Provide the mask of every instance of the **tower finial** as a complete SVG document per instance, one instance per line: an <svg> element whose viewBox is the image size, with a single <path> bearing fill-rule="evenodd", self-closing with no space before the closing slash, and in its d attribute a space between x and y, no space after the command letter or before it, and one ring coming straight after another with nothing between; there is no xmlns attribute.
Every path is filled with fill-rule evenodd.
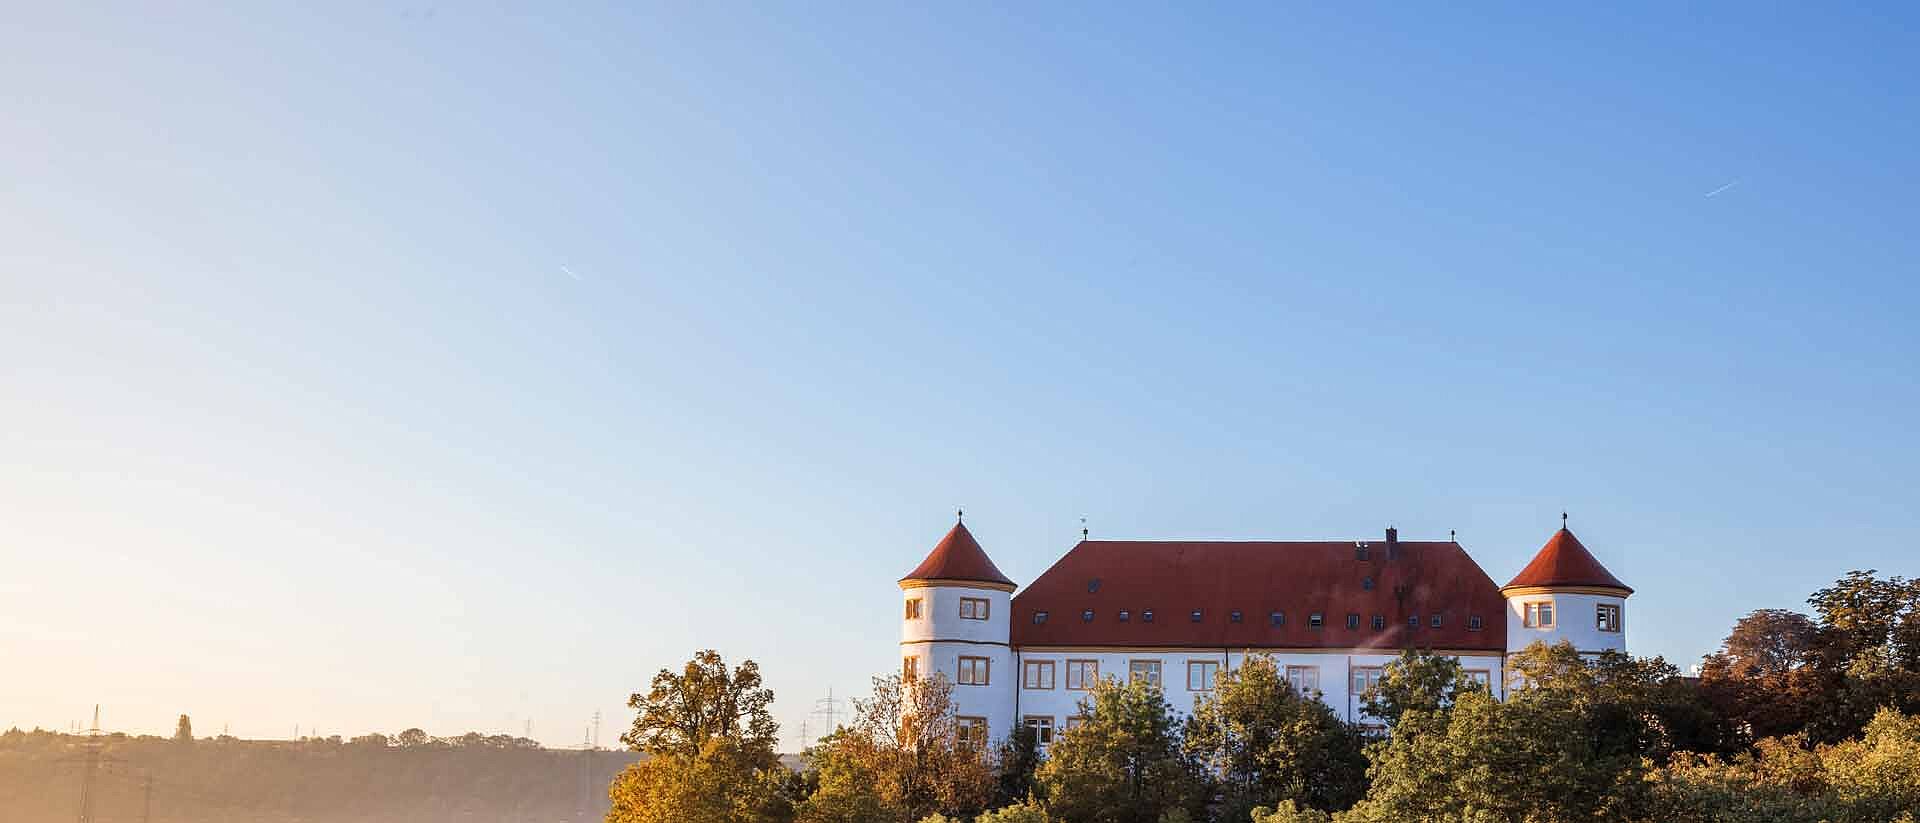
<svg viewBox="0 0 1920 823"><path fill-rule="evenodd" d="M956 509L956 518L957 522L964 522L964 509Z"/></svg>
<svg viewBox="0 0 1920 823"><path fill-rule="evenodd" d="M1082 537L1083 541L1087 540L1089 535L1089 531L1087 527L1087 518L1083 516L1079 518L1082 525Z"/></svg>
<svg viewBox="0 0 1920 823"><path fill-rule="evenodd" d="M1563 530L1567 528L1568 524L1568 516L1567 512L1563 511L1562 516L1563 524L1562 526Z"/></svg>
<svg viewBox="0 0 1920 823"><path fill-rule="evenodd" d="M1457 543L1457 531L1451 528L1449 531L1450 542Z"/></svg>

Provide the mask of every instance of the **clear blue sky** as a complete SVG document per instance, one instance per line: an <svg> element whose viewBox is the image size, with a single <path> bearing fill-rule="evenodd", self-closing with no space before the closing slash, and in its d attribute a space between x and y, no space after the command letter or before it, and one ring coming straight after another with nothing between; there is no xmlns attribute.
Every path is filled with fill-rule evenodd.
<svg viewBox="0 0 1920 823"><path fill-rule="evenodd" d="M1569 510L1580 537L1629 584L1631 649L1692 663L1746 610L1790 606L1852 567L1913 575L1916 504L1920 119L1911 6L1839 10L1745 4L1547 10L1508 6L948 6L495 8L273 4L226 12L21 3L0 35L0 692L0 725L63 727L101 701L109 726L164 733L179 712L240 735L524 729L552 744L576 744L592 711L606 713L605 743L629 720L623 697L702 646L762 662L791 745L810 702L896 665L898 578L942 535L958 505L1003 570L1028 581L1069 547L1085 514L1096 537L1353 538L1396 524L1408 538L1443 539L1450 527L1497 582L1514 574Z"/></svg>

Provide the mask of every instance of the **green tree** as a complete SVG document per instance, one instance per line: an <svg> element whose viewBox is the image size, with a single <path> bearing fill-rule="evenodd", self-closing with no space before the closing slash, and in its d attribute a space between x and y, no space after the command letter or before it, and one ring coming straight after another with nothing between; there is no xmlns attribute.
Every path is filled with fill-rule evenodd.
<svg viewBox="0 0 1920 823"><path fill-rule="evenodd" d="M1358 730L1341 721L1324 701L1295 692L1271 656L1250 656L1240 667L1220 677L1215 690L1200 699L1186 725L1183 744L1187 755L1219 779L1222 798L1219 814L1223 819L1242 820L1255 806L1274 806L1291 800L1311 808L1330 811L1348 808L1363 793L1366 762L1362 749L1364 741Z"/></svg>
<svg viewBox="0 0 1920 823"><path fill-rule="evenodd" d="M1760 740L1753 748L1726 761L1707 756L1683 755L1650 776L1653 807L1646 820L1679 823L1862 823L1912 819L1920 807L1920 719L1883 708L1866 727L1861 737L1835 744L1809 746L1805 735Z"/></svg>
<svg viewBox="0 0 1920 823"><path fill-rule="evenodd" d="M1298 807L1293 801L1282 801L1276 808L1258 807L1251 811L1251 823L1330 823L1331 817L1325 812L1314 809Z"/></svg>
<svg viewBox="0 0 1920 823"><path fill-rule="evenodd" d="M649 693L631 695L628 706L639 710L630 730L620 739L634 750L657 754L698 755L709 740L723 738L738 741L743 752L765 752L771 759L779 730L768 709L773 699L773 691L763 688L757 663L748 659L730 672L719 654L711 649L697 652L679 673L663 668L653 679Z"/></svg>
<svg viewBox="0 0 1920 823"><path fill-rule="evenodd" d="M1036 731L1021 724L1000 744L995 761L995 783L994 803L1000 805L1019 805L1034 792L1034 775L1041 760Z"/></svg>
<svg viewBox="0 0 1920 823"><path fill-rule="evenodd" d="M1051 816L1066 823L1153 823L1165 812L1195 810L1203 799L1195 767L1183 756L1176 719L1158 687L1141 679L1124 686L1109 682L1098 683L1080 706L1086 721L1058 735L1035 776Z"/></svg>
<svg viewBox="0 0 1920 823"><path fill-rule="evenodd" d="M809 752L810 767L817 771L819 787L798 809L799 819L816 823L863 821L908 823L936 813L959 816L975 814L989 803L995 788L994 773L986 753L962 737L951 696L953 684L942 675L908 681L892 675L875 679L872 697L855 701L855 720Z"/></svg>
<svg viewBox="0 0 1920 823"><path fill-rule="evenodd" d="M1456 658L1434 654L1429 651L1409 649L1384 667L1381 679L1361 695L1362 706L1366 713L1391 725L1406 711L1412 709L1434 712L1450 706L1459 692L1481 688L1466 673Z"/></svg>
<svg viewBox="0 0 1920 823"><path fill-rule="evenodd" d="M173 737L175 742L192 743L194 739L190 717L183 713L178 719Z"/></svg>
<svg viewBox="0 0 1920 823"><path fill-rule="evenodd" d="M975 823L1050 823L1051 819L1042 805L1037 802L1029 800L983 813L976 818Z"/></svg>
<svg viewBox="0 0 1920 823"><path fill-rule="evenodd" d="M792 817L783 789L785 774L765 765L765 755L758 747L730 737L710 737L693 756L677 750L656 754L625 769L608 790L612 805L606 819L611 823L775 823Z"/></svg>

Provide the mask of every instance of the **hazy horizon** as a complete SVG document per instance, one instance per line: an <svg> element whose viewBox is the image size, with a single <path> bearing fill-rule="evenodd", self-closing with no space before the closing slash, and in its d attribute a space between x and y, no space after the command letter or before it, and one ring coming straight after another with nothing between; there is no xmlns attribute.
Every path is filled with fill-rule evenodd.
<svg viewBox="0 0 1920 823"><path fill-rule="evenodd" d="M0 48L0 509L0 727L65 729L101 703L107 728L166 735L184 712L202 735L483 731L574 747L598 710L607 747L631 721L625 697L703 647L762 665L788 752L817 697L857 695L898 665L898 579L948 530L956 508L1008 576L1027 583L1073 545L1084 515L1095 538L1370 538L1445 539L1449 529L1498 584L1515 573L1569 513L1580 539L1629 586L1628 650L1692 665L1750 609L1792 607L1851 568L1920 574L1902 542L1916 501L1916 153L1912 8L1235 6L460 8L442 5L149 10L16 4Z"/></svg>

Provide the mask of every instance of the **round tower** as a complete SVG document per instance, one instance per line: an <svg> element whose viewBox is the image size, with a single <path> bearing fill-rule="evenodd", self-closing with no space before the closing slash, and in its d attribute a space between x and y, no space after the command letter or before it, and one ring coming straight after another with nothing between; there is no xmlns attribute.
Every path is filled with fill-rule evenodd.
<svg viewBox="0 0 1920 823"><path fill-rule="evenodd" d="M1550 645L1565 640L1583 654L1626 650L1624 625L1626 600L1634 591L1610 573L1565 526L1555 533L1521 572L1500 590L1507 603L1507 651L1512 654L1539 640Z"/></svg>
<svg viewBox="0 0 1920 823"><path fill-rule="evenodd" d="M957 523L936 545L924 560L898 582L902 593L901 673L910 679L944 675L953 685L953 700L964 730L982 744L1006 737L1014 725L1016 671L1010 645L1010 598L1016 586L996 567L962 521Z"/></svg>

